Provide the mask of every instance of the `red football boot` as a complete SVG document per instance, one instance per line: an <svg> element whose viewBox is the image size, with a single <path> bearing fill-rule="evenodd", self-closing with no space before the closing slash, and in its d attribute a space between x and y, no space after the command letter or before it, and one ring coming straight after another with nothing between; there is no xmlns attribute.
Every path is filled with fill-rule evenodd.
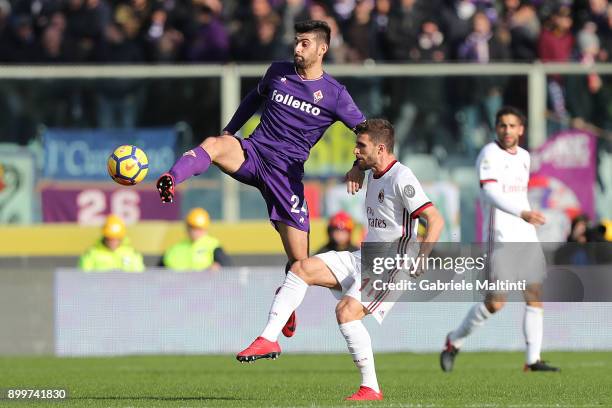
<svg viewBox="0 0 612 408"><path fill-rule="evenodd" d="M173 202L173 198L175 193L175 181L173 176L168 173L164 173L158 178L156 185L162 202L165 203L169 202Z"/></svg>
<svg viewBox="0 0 612 408"><path fill-rule="evenodd" d="M252 362L258 359L264 358L271 359L275 359L282 353L278 342L272 342L262 337L257 337L251 344L249 347L237 354L236 359L241 362Z"/></svg>
<svg viewBox="0 0 612 408"><path fill-rule="evenodd" d="M357 392L350 396L345 398L346 401L368 401L383 400L383 396L382 392L377 392L370 388L365 386L361 385Z"/></svg>
<svg viewBox="0 0 612 408"><path fill-rule="evenodd" d="M282 334L286 337L292 337L295 333L297 324L296 315L295 311L292 313L282 329Z"/></svg>

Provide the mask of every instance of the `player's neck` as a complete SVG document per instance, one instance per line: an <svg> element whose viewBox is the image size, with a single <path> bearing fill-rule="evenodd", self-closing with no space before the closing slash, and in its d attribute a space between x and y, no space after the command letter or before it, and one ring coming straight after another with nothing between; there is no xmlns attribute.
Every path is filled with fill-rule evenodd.
<svg viewBox="0 0 612 408"><path fill-rule="evenodd" d="M499 140L496 140L496 142L501 149L504 150L509 153L514 155L515 154L517 153L518 149L518 144L516 144L510 147L505 148Z"/></svg>
<svg viewBox="0 0 612 408"><path fill-rule="evenodd" d="M394 155L389 155L382 158L380 162L372 167L373 175L376 178L378 178L385 174L393 165L397 160Z"/></svg>
<svg viewBox="0 0 612 408"><path fill-rule="evenodd" d="M310 67L306 68L297 68L296 66L296 70L298 74L303 79L308 80L312 80L320 78L323 74L322 64Z"/></svg>

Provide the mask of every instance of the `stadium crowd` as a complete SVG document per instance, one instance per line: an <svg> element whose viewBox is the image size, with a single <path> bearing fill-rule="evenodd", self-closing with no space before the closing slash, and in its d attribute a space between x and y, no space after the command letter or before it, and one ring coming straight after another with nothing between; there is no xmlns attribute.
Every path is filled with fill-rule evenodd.
<svg viewBox="0 0 612 408"><path fill-rule="evenodd" d="M336 63L356 63L368 60L406 62L472 61L482 63L507 60L532 61L609 60L612 44L612 8L606 0L571 1L513 0L259 0L0 0L0 63L81 63L264 62L288 57L293 44L293 22L305 19L319 19L327 22L334 31L329 61ZM594 55L584 55L594 47L599 48Z"/></svg>
<svg viewBox="0 0 612 408"><path fill-rule="evenodd" d="M0 64L110 64L263 63L291 57L294 38L293 23L303 19L325 20L333 30L328 62L364 64L375 62L412 63L466 62L485 63L496 61L527 62L540 61L593 63L612 60L612 6L605 0L502 0L69 0L0 0ZM214 79L157 82L100 80L95 83L71 81L41 84L34 88L6 80L0 87L7 96L0 104L0 129L11 141L26 145L35 135L40 123L48 127L79 127L126 128L165 126L182 121L190 124L196 140L204 134L215 134L223 124L217 123L219 83ZM505 103L527 110L527 80L525 76L468 76L464 77L340 78L366 117L383 116L394 121L401 158L406 150L434 154L439 161L455 151L470 161L493 130L493 114ZM599 133L612 126L612 83L606 77L593 73L582 76L548 76L548 134L569 127L592 127ZM255 85L247 80L245 90ZM607 141L602 148L612 150Z"/></svg>

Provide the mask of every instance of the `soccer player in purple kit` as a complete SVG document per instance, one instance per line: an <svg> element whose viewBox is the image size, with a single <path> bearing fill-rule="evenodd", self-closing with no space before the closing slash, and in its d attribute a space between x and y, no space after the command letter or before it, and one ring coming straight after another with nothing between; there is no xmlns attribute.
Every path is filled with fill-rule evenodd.
<svg viewBox="0 0 612 408"><path fill-rule="evenodd" d="M302 180L304 173L304 164L312 148L330 125L339 120L352 129L366 119L355 104L345 87L322 70L323 59L330 46L330 29L326 22L312 20L295 23L295 33L294 62L273 62L258 85L243 100L221 136L206 138L200 145L183 154L168 172L158 179L157 186L162 202L172 202L175 186L188 178L205 172L212 163L238 181L258 188L266 202L270 220L278 231L288 258L287 267L296 261L306 259L309 251L309 219ZM263 103L263 109L260 123L248 139L241 139L233 136L259 108ZM355 165L347 174L349 192L357 192L363 180L363 172ZM292 314L282 331L287 338L294 335L296 314Z"/></svg>

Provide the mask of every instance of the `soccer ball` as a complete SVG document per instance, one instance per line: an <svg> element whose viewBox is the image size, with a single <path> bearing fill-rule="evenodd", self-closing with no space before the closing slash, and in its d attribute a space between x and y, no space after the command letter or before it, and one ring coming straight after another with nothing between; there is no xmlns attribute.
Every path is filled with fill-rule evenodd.
<svg viewBox="0 0 612 408"><path fill-rule="evenodd" d="M112 179L116 182L123 185L134 185L140 182L146 177L148 170L148 158L142 149L132 145L123 145L116 148L107 160L107 166L108 172Z"/></svg>

